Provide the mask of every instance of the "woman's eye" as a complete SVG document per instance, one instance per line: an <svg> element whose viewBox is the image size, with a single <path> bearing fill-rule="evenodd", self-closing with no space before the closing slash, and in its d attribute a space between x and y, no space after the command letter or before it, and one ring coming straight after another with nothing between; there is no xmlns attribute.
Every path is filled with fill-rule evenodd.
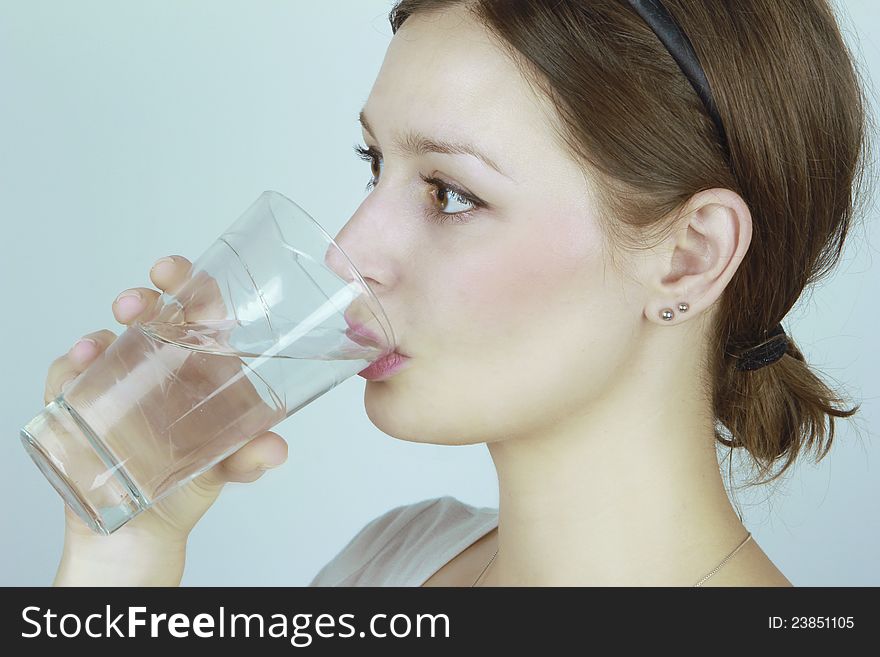
<svg viewBox="0 0 880 657"><path fill-rule="evenodd" d="M475 204L456 191L441 183L439 184L431 183L435 185L435 189L431 191L431 196L437 206L438 210L447 214L459 214L474 209ZM459 206L465 205L463 209Z"/></svg>
<svg viewBox="0 0 880 657"><path fill-rule="evenodd" d="M375 157L371 159L370 164L370 168L372 176L374 181L378 179L381 173L381 160Z"/></svg>
<svg viewBox="0 0 880 657"><path fill-rule="evenodd" d="M471 214L480 208L485 207L485 203L476 198L438 178L420 175L421 179L431 187L429 192L430 198L429 207L425 209L425 214L428 219L437 223L463 223L469 220ZM372 177L368 182L364 191L368 191L378 185L378 179L381 174L381 156L374 148L355 145L354 150L359 158L369 162Z"/></svg>
<svg viewBox="0 0 880 657"><path fill-rule="evenodd" d="M376 186L378 178L381 172L380 165L381 159L373 147L365 147L355 144L354 149L359 158L370 163L370 168L372 177L367 183L365 191L368 191Z"/></svg>

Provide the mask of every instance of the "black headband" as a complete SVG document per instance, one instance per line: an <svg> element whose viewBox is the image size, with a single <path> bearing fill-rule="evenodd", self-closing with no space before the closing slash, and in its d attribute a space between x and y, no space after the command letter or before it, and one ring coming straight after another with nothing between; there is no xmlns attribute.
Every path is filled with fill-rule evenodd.
<svg viewBox="0 0 880 657"><path fill-rule="evenodd" d="M629 4L653 30L679 66L700 98L715 126L725 155L729 162L729 148L726 133L711 92L707 78L688 38L660 0L629 0Z"/></svg>

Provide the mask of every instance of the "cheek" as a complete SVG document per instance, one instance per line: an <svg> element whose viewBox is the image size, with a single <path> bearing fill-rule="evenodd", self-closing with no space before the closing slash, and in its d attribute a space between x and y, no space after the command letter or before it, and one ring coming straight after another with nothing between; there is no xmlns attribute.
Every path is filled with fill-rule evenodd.
<svg viewBox="0 0 880 657"><path fill-rule="evenodd" d="M455 433L467 442L483 440L488 436L502 437L572 414L601 392L626 354L628 316L633 314L623 303L623 291L611 268L604 265L601 239L588 228L532 232L487 246L480 257L458 261L446 270L446 278L435 292L444 301L431 307L432 322L441 332L436 337L438 349L430 365L434 395L431 405L445 409L443 426L456 425Z"/></svg>
<svg viewBox="0 0 880 657"><path fill-rule="evenodd" d="M600 239L583 220L566 224L536 217L526 229L485 240L481 254L467 259L457 259L454 267L450 267L442 286L445 312L449 319L439 323L453 332L456 345L483 353L506 349L510 345L537 345L557 338L576 325L582 326L606 300L610 290L604 280ZM551 230L534 230L542 224L556 226Z"/></svg>

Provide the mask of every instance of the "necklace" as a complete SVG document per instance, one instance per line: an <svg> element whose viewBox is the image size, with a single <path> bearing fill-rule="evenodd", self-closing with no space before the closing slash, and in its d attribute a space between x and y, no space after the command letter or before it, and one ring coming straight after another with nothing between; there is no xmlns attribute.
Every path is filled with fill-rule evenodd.
<svg viewBox="0 0 880 657"><path fill-rule="evenodd" d="M693 587L700 587L707 580L721 569L752 537L751 533L749 531L746 538L712 570L697 582ZM471 586L471 587L475 587L488 568L494 561L499 549L496 548L495 554L493 556L483 569L480 574Z"/></svg>
<svg viewBox="0 0 880 657"><path fill-rule="evenodd" d="M471 586L471 587L475 587L478 582L488 568L494 560L498 552L497 547L495 553L490 560L486 565L477 578Z"/></svg>

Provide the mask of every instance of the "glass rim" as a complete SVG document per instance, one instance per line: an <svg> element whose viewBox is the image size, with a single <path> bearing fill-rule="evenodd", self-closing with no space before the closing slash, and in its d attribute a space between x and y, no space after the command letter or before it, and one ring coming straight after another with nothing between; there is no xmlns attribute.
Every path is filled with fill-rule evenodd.
<svg viewBox="0 0 880 657"><path fill-rule="evenodd" d="M275 190L269 189L264 191L261 195L280 200L282 199L293 206L301 212L330 244L343 256L363 289L367 292L371 305L378 309L378 313L374 312L385 335L386 340L388 340L392 350L397 350L396 340L391 323L388 318L384 308L376 296L374 292L366 282L356 267L345 252L318 222L313 218L311 214L290 198L284 194ZM273 211L273 217L278 218Z"/></svg>

